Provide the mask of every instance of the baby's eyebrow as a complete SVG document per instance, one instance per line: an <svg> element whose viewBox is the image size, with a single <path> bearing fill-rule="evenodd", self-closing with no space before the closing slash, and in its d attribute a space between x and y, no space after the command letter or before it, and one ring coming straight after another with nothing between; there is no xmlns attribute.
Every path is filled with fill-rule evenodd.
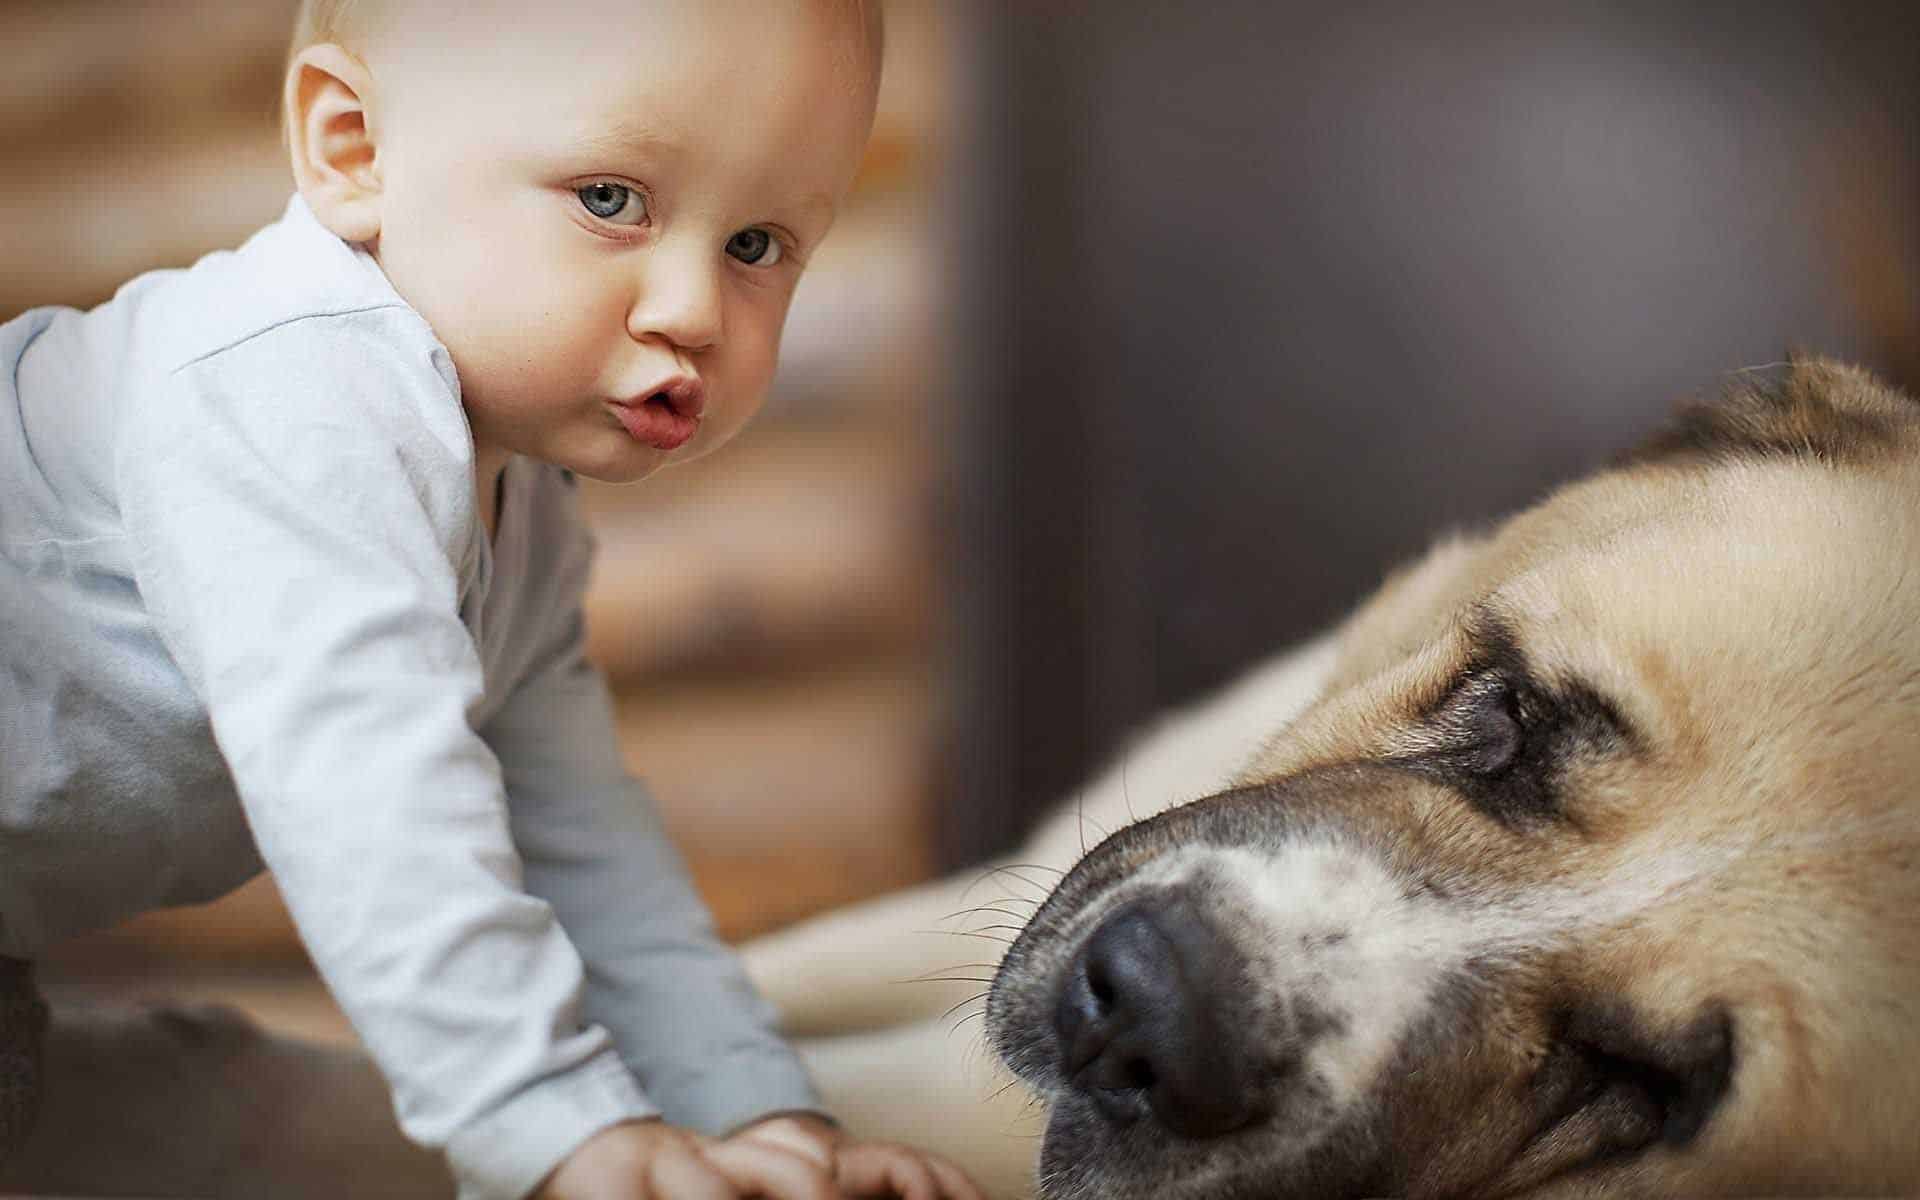
<svg viewBox="0 0 1920 1200"><path fill-rule="evenodd" d="M836 205L833 197L826 192L813 192L798 197L794 202L795 212L808 219L830 221L836 211Z"/></svg>
<svg viewBox="0 0 1920 1200"><path fill-rule="evenodd" d="M576 144L579 150L592 154L640 153L652 158L670 157L677 153L678 148L672 139L662 137L648 127L624 122L614 122L602 129L582 136Z"/></svg>

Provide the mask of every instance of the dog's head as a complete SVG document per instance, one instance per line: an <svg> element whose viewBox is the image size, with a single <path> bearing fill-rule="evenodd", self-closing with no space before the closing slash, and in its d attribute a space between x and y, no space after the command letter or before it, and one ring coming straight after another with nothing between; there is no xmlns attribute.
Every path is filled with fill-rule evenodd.
<svg viewBox="0 0 1920 1200"><path fill-rule="evenodd" d="M1322 698L1267 745L1229 790L1123 829L1086 856L1037 913L1006 957L989 999L988 1032L999 1053L1052 1104L1040 1175L1048 1198L1079 1200L1802 1193L1920 1188L1920 581L1920 407L1849 368L1797 363L1780 384L1695 409L1631 460L1555 495L1482 541L1453 543L1393 582L1342 632L1343 660Z"/></svg>

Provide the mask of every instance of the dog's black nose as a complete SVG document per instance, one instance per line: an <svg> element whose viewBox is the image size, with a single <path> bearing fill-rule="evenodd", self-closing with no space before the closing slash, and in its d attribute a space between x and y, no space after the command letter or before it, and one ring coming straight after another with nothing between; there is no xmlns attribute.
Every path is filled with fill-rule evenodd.
<svg viewBox="0 0 1920 1200"><path fill-rule="evenodd" d="M1123 1122L1151 1115L1175 1134L1195 1139L1222 1136L1251 1122L1259 1110L1242 1041L1225 1016L1235 980L1237 958L1225 940L1187 900L1172 896L1136 901L1112 913L1087 940L1072 963L1053 1020L1068 1079L1112 1119Z"/></svg>

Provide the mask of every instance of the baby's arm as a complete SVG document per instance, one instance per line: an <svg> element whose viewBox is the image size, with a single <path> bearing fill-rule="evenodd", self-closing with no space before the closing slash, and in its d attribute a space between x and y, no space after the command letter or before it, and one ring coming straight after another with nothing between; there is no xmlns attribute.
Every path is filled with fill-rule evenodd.
<svg viewBox="0 0 1920 1200"><path fill-rule="evenodd" d="M523 891L495 758L467 720L482 695L482 671L459 613L473 526L464 416L423 346L431 339L389 323L413 318L398 309L316 318L272 330L177 371L165 392L132 407L118 452L122 503L140 587L161 635L207 710L263 857L276 874L317 966L392 1085L401 1126L418 1143L444 1148L472 1195L520 1197L595 1129L655 1112L603 1031L580 1017L581 961L546 904Z"/></svg>
<svg viewBox="0 0 1920 1200"><path fill-rule="evenodd" d="M670 1121L716 1136L772 1111L818 1109L820 1103L795 1053L777 1032L774 1014L752 986L737 955L719 940L646 791L634 780L623 762L606 685L585 659L580 604L592 551L570 487L550 468L518 493L526 507L517 515L538 530L528 541L540 550L526 566L530 587L521 604L556 614L551 640L504 707L482 730L503 766L514 838L524 858L526 888L549 901L586 962L585 1015L610 1030L621 1053Z"/></svg>
<svg viewBox="0 0 1920 1200"><path fill-rule="evenodd" d="M521 604L557 615L552 639L500 713L483 730L503 764L516 842L524 855L528 890L549 898L587 961L587 1016L613 1029L617 1045L670 1119L709 1133L740 1129L723 1142L705 1144L709 1178L686 1155L699 1143L684 1131L652 1123L623 1126L599 1134L560 1170L538 1200L754 1195L776 1197L900 1196L913 1200L980 1200L980 1194L958 1169L933 1156L894 1145L853 1142L818 1114L818 1100L796 1056L776 1031L774 1013L753 988L738 957L718 941L644 790L631 779L621 757L607 687L585 660L580 607L592 551L571 490L550 470L519 492L519 520L538 529ZM688 1190L651 1192L634 1180L681 1179Z"/></svg>

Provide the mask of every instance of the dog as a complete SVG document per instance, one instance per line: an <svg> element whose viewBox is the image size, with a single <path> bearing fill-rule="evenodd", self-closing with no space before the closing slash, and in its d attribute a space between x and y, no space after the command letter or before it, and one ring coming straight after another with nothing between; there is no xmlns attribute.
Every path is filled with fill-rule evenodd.
<svg viewBox="0 0 1920 1200"><path fill-rule="evenodd" d="M749 967L785 1014L835 1107L865 1133L922 1142L957 1158L999 1195L1065 1200L1275 1200L1368 1197L1920 1194L1920 569L1920 405L1850 366L1807 358L1684 411L1639 450L1482 535L1451 538L1390 581L1345 623L1151 732L1002 864L808 922L747 947ZM941 922L987 953L957 954Z"/></svg>

